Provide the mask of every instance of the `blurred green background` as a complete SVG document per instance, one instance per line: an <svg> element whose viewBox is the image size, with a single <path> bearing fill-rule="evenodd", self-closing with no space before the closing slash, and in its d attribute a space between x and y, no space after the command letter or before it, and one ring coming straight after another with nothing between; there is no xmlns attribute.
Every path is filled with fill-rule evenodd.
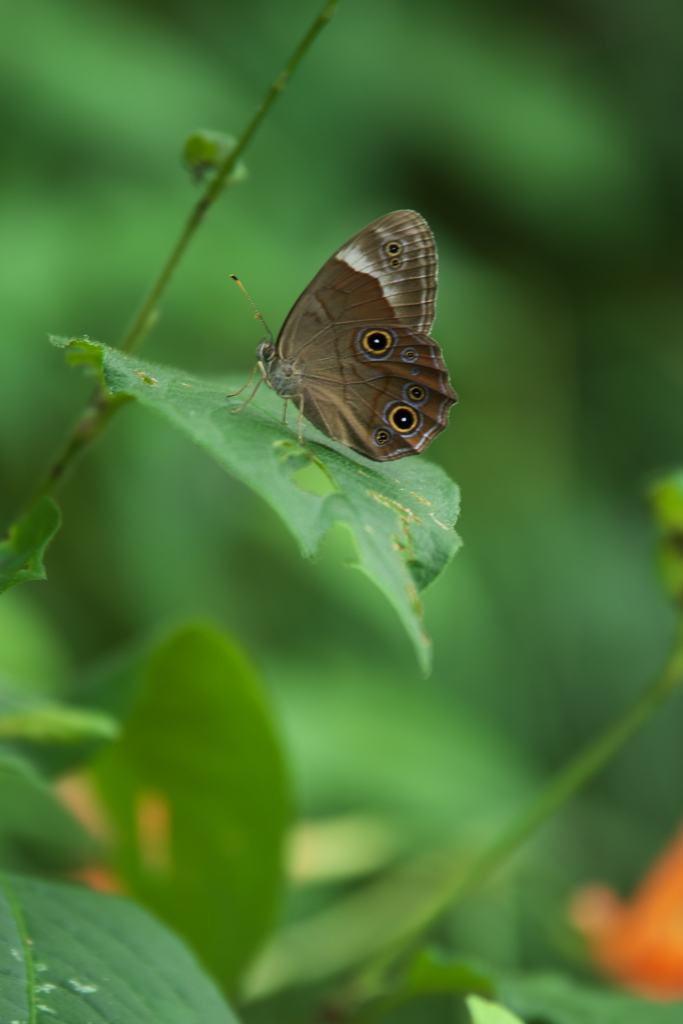
<svg viewBox="0 0 683 1024"><path fill-rule="evenodd" d="M0 665L7 676L54 693L94 664L181 616L207 615L242 642L266 680L292 764L299 808L307 818L365 812L399 823L406 837L482 836L501 827L520 799L617 713L657 671L670 645L674 621L657 580L646 489L657 474L683 462L682 246L683 236L683 11L662 0L616 4L603 0L390 0L373 4L342 0L336 17L318 40L246 154L250 180L228 192L207 220L173 282L145 356L207 375L251 371L260 332L228 274L238 273L274 331L324 260L357 229L394 208L416 208L432 224L442 261L436 329L460 403L427 457L439 462L462 487L462 553L426 595L426 624L434 640L435 670L425 682L391 608L360 574L348 571L345 536L332 536L322 560L307 564L269 508L163 422L134 406L121 413L60 494L65 524L47 554L48 582L16 588L0 604ZM238 133L319 7L316 0L251 3L30 0L7 9L0 41L3 159L0 169L0 519L8 524L82 407L91 387L47 342L47 334L84 335L115 345L198 193L179 162L183 140L198 127ZM628 889L673 832L683 808L683 709L678 699L649 725L546 835L546 846L486 903L464 910L453 927L463 948L506 964L537 967L566 961L566 936L556 936L570 886L596 876Z"/></svg>

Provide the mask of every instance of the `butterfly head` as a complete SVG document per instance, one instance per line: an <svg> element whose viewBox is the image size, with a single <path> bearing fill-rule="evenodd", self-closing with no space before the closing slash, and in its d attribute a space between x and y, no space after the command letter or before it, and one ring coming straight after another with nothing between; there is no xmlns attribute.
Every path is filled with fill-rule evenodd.
<svg viewBox="0 0 683 1024"><path fill-rule="evenodd" d="M269 341L262 341L257 348L258 364L267 383L271 387L283 398L298 398L301 394L301 371L296 371L292 362L279 356L276 345Z"/></svg>
<svg viewBox="0 0 683 1024"><path fill-rule="evenodd" d="M258 346L257 351L257 358L259 363L264 369L274 358L276 354L276 346L269 340L262 340Z"/></svg>

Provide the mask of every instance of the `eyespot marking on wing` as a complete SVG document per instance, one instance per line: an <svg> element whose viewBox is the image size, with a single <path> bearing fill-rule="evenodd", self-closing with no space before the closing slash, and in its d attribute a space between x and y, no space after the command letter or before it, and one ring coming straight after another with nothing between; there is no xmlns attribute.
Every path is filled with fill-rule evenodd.
<svg viewBox="0 0 683 1024"><path fill-rule="evenodd" d="M361 355L374 361L387 360L396 344L397 338L395 332L387 328L367 328L361 330L357 336L357 342Z"/></svg>
<svg viewBox="0 0 683 1024"><path fill-rule="evenodd" d="M414 435L421 428L422 422L422 417L418 410L406 403L398 402L391 402L385 408L383 417L390 427L402 436L407 437Z"/></svg>

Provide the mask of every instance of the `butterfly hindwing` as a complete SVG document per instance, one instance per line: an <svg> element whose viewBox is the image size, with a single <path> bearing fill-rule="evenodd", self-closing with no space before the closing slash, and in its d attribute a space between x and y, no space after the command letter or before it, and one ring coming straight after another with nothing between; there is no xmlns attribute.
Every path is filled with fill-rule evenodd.
<svg viewBox="0 0 683 1024"><path fill-rule="evenodd" d="M444 427L450 406L457 401L438 347L432 339L402 327L387 325L349 330L332 338L323 347L327 355L311 367L302 399L297 402L306 417L325 433L376 461L393 459L421 452ZM386 359L366 350L372 340L381 345L387 344Z"/></svg>

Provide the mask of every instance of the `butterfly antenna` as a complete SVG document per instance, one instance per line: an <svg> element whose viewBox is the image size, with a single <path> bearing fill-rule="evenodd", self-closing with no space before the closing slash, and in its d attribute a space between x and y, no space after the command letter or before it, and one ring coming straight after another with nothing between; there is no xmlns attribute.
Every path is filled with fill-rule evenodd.
<svg viewBox="0 0 683 1024"><path fill-rule="evenodd" d="M263 316L258 309L242 283L235 274L231 274L230 276L240 289L244 295L252 309L256 319L260 321L264 328L269 342L274 345L273 336Z"/></svg>

